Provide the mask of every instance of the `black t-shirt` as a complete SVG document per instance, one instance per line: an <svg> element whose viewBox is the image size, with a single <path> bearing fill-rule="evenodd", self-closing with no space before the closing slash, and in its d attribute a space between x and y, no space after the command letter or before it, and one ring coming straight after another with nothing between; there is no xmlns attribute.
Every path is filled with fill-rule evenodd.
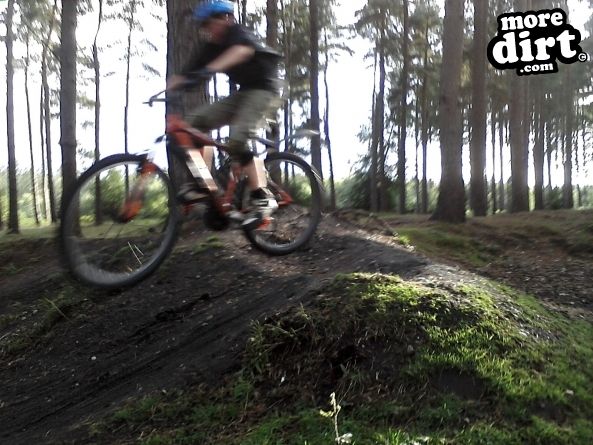
<svg viewBox="0 0 593 445"><path fill-rule="evenodd" d="M255 55L245 62L233 67L225 72L233 83L239 84L241 90L258 89L277 91L278 66L281 56L272 50L259 43L254 35L240 24L234 24L228 30L224 40L220 43L207 42L195 51L182 71L182 74L191 77L191 72L200 70L231 47L237 45L249 46L255 49Z"/></svg>

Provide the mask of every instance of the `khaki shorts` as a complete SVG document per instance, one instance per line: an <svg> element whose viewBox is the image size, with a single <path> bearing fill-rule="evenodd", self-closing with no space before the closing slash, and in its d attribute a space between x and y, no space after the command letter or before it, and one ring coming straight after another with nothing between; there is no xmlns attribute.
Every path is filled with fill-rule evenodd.
<svg viewBox="0 0 593 445"><path fill-rule="evenodd" d="M231 156L236 157L249 150L245 144L251 133L258 128L258 124L272 111L277 108L277 93L265 90L248 90L234 92L229 96L215 103L203 105L187 114L186 119L196 128L202 131L210 131L230 124L230 140L228 145Z"/></svg>

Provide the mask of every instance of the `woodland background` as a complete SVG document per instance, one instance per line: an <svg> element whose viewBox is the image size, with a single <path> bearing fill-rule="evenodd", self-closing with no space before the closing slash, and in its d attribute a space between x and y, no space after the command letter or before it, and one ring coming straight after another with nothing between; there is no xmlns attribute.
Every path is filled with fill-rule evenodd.
<svg viewBox="0 0 593 445"><path fill-rule="evenodd" d="M283 72L287 87L276 138L303 128L319 129L321 135L305 145L284 145L282 149L302 154L322 173L328 189L328 206L408 213L431 213L434 219L461 223L468 215L483 216L489 213L593 206L593 192L590 170L593 159L593 63L560 64L560 73L519 77L513 70L497 71L486 60L486 44L496 33L496 17L502 13L560 7L569 12L567 1L539 0L442 1L432 0L368 0L356 14L354 23L337 23L336 14L341 5L335 0L268 0L264 2L237 1L237 19L258 32L268 45L284 53ZM133 145L128 130L130 95L140 77L161 77L176 72L199 41L188 13L196 1L102 0L8 0L2 16L6 31L2 38L6 47L6 116L8 164L0 167L0 226L15 234L21 226L51 224L58 220L60 198L81 171L102 154L101 107L115 93L102 90L102 82L116 73L126 73L120 91L125 97L121 151L129 151ZM334 179L333 157L343 155L341 148L332 146L332 136L341 130L330 127L332 108L327 75L329 67L345 55L352 54L349 43L353 36L363 37L369 50L361 62L375 72L370 114L360 125L358 144L365 146L366 154L355 161L349 178ZM158 50L151 40L158 31L168 36L166 74L150 65L148 55ZM227 94L230 87L220 75L209 89L187 96L188 106ZM427 175L429 144L441 145L441 181L437 183ZM89 47L76 43L76 26L89 24L88 16L97 17L94 43ZM582 50L593 55L593 18L589 17L583 33ZM14 95L14 77L20 70L24 75L24 97ZM93 147L77 143L82 134L95 133ZM29 133L15 145L15 124ZM15 152L29 152L29 163L16 162ZM26 103L26 113L14 114L14 102ZM463 178L463 162L471 164L471 176ZM31 88L38 89L39 102L31 100ZM105 36L116 26L118 36ZM55 145L56 129L59 133L59 151ZM593 6L589 1L576 4Z"/></svg>

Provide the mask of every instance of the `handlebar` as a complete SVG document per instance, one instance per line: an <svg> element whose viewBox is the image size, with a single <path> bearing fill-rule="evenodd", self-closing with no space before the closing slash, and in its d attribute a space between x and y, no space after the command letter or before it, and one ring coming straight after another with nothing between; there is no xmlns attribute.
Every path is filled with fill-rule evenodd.
<svg viewBox="0 0 593 445"><path fill-rule="evenodd" d="M152 104L156 102L162 102L166 103L176 99L172 99L165 97L158 97L167 92L171 93L180 92L179 90L185 90L193 87L197 85L201 82L200 78L195 78L193 79L189 78L184 81L179 87L174 90L170 90L166 89L150 97L147 101L142 103L151 106L152 108Z"/></svg>

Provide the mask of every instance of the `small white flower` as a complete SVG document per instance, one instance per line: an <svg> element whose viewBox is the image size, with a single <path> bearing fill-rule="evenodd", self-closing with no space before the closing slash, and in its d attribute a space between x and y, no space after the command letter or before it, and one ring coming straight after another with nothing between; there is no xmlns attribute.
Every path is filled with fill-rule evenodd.
<svg viewBox="0 0 593 445"><path fill-rule="evenodd" d="M335 439L338 444L351 444L352 442L353 435L351 433L347 433L343 435Z"/></svg>

